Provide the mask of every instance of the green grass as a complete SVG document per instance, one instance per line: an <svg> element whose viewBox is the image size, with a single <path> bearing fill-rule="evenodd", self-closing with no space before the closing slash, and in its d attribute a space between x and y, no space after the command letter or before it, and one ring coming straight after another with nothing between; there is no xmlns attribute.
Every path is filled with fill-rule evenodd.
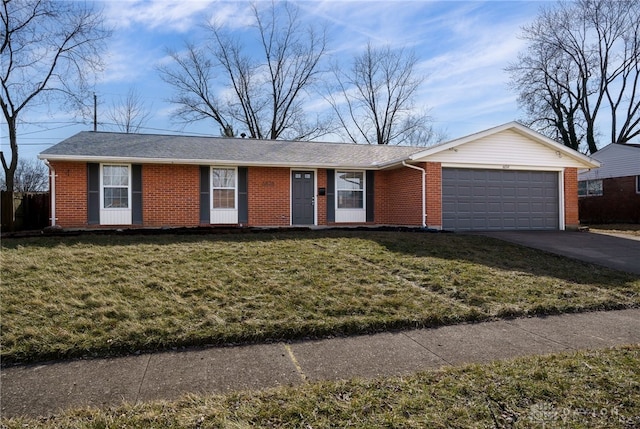
<svg viewBox="0 0 640 429"><path fill-rule="evenodd" d="M448 368L401 377L314 383L295 387L282 387L259 392L245 392L215 396L186 396L176 401L160 401L134 405L128 404L104 410L92 409L71 410L46 419L5 419L2 423L8 428L130 428L134 427L165 428L321 428L338 427L361 428L382 427L429 428L635 428L640 426L640 346L629 346L614 349L530 357L487 364Z"/></svg>
<svg viewBox="0 0 640 429"><path fill-rule="evenodd" d="M250 342L372 332L398 328L423 327L508 316L629 307L640 305L640 278L480 236L399 232L318 231L227 235L89 236L2 240L2 283L0 287L2 360L3 364L82 356L100 356L193 345Z"/></svg>

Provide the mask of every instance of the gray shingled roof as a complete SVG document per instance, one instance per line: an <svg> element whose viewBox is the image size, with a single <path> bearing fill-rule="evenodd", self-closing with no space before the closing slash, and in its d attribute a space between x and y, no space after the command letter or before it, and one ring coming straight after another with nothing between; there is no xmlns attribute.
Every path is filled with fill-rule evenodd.
<svg viewBox="0 0 640 429"><path fill-rule="evenodd" d="M247 165L325 167L376 168L407 160L410 155L419 152L425 148L412 147L309 142L258 140L252 139L139 134L133 134L102 132L81 132L42 152L39 158L53 160L60 159L95 161L126 160L132 162L154 162L213 163Z"/></svg>

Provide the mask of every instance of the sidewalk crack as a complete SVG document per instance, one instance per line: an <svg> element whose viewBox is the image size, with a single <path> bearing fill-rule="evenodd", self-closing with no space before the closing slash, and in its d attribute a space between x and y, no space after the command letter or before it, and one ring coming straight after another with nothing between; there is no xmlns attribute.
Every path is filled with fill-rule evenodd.
<svg viewBox="0 0 640 429"><path fill-rule="evenodd" d="M401 332L402 336L403 335L412 341L425 350L426 350L434 355L443 361L448 365L454 365L446 359L427 347L416 340L410 336L405 332Z"/></svg>
<svg viewBox="0 0 640 429"><path fill-rule="evenodd" d="M307 382L307 377L297 359L295 356L291 347L289 344L283 344L284 347L288 354L291 361L296 369L297 372L301 378L303 382Z"/></svg>
<svg viewBox="0 0 640 429"><path fill-rule="evenodd" d="M150 361L152 354L148 354L147 360L142 378L139 385L138 390L136 394L135 403L137 404L139 401L140 396L143 384L144 384L146 377L147 372L149 367Z"/></svg>
<svg viewBox="0 0 640 429"><path fill-rule="evenodd" d="M528 333L534 336L542 339L562 346L567 348L571 350L578 350L568 344L558 341L527 329L521 326L519 326L515 324L508 320L505 320L506 324L510 325L518 329Z"/></svg>

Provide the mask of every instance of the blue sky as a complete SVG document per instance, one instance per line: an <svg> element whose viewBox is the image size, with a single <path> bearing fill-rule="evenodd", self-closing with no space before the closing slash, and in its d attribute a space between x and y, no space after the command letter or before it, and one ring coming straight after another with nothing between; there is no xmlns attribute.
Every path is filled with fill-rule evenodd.
<svg viewBox="0 0 640 429"><path fill-rule="evenodd" d="M540 7L548 3L537 1L362 1L329 0L325 1L297 1L303 19L328 25L330 56L340 62L362 52L367 43L414 49L419 61L419 71L426 76L416 101L418 106L429 109L437 128L445 132L449 139L459 137L520 118L523 114L517 109L516 96L507 86L508 76L503 70L525 45L519 38L520 28L534 19ZM202 37L201 23L212 18L242 36L250 22L249 2L240 1L228 2L198 0L174 1L151 0L116 0L102 3L109 24L114 30L105 59L106 69L96 82L96 92L99 101L98 120L107 120L102 115L113 102L125 96L129 88L134 87L152 113L143 133L196 133L217 134L219 127L211 121L182 127L171 120L172 105L166 102L172 91L158 76L156 66L166 61L166 48L180 49L186 39L197 43ZM92 123L74 124L77 120L69 113L52 108L27 111L21 119L28 123L19 128L20 158L30 158L54 144L80 131L93 129ZM309 101L308 109L321 111L329 106L320 97ZM0 131L2 150L9 153L5 124ZM99 126L99 130L114 131L113 127Z"/></svg>

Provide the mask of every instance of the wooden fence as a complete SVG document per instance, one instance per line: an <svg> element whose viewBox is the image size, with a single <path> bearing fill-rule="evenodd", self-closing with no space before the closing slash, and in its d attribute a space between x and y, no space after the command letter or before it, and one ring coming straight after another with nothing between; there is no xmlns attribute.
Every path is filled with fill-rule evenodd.
<svg viewBox="0 0 640 429"><path fill-rule="evenodd" d="M39 192L17 193L1 191L1 225L2 231L36 230L41 229L49 225L50 215L50 196L49 192Z"/></svg>

